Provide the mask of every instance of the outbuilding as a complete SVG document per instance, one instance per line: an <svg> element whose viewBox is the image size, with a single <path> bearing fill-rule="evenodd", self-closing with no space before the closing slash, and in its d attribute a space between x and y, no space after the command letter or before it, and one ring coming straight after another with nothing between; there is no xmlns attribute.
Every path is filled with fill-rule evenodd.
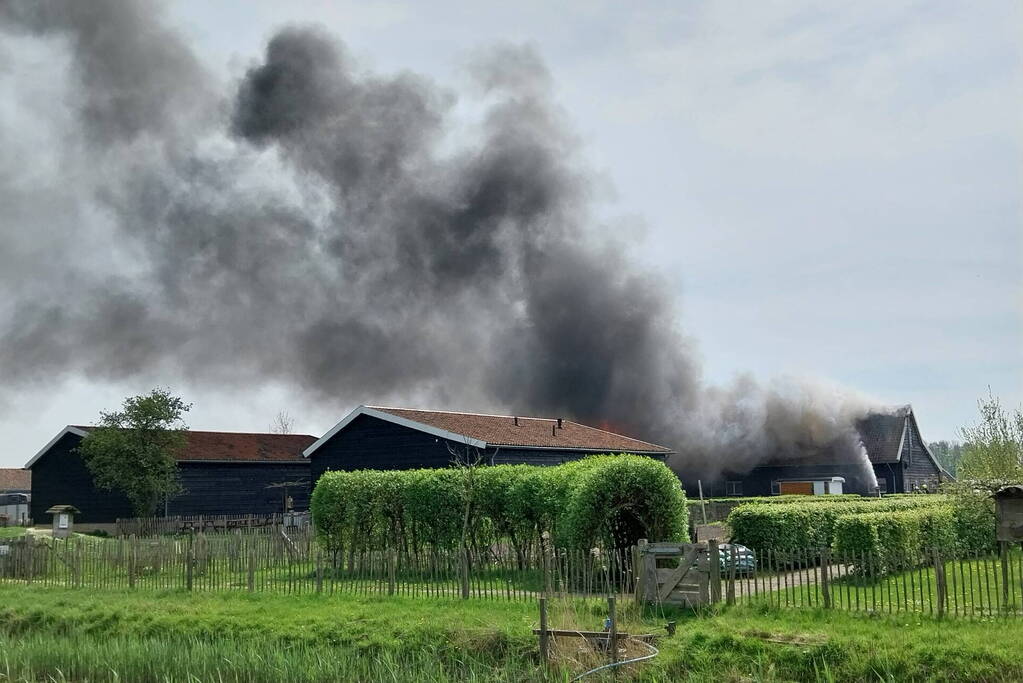
<svg viewBox="0 0 1023 683"><path fill-rule="evenodd" d="M595 454L610 453L628 453L664 459L673 452L669 448L562 418L552 417L545 418L373 406L357 407L303 452L311 464L310 476L313 484L329 470L439 468L460 461L494 465L499 464L554 465Z"/></svg>
<svg viewBox="0 0 1023 683"><path fill-rule="evenodd" d="M717 481L704 489L708 496L763 496L789 494L818 494L852 493L871 495L876 493L866 467L873 473L880 493L936 492L941 483L953 479L942 468L928 447L922 435L912 406L906 405L889 412L872 413L857 421L856 428L868 461L829 450L807 450L791 454L776 454L765 459L764 463L747 472L727 472Z"/></svg>
<svg viewBox="0 0 1023 683"><path fill-rule="evenodd" d="M185 446L177 457L182 493L167 500L161 513L169 516L180 515L266 514L286 511L282 483L297 482L302 484L287 489L294 510L305 510L308 505L309 462L301 452L317 439L310 435L188 431ZM37 522L46 519L46 511L54 505L69 504L81 511L75 518L79 525L112 524L119 518L133 517L134 513L126 497L119 492L99 489L76 448L92 427L69 425L63 429L25 465L31 472L31 518Z"/></svg>

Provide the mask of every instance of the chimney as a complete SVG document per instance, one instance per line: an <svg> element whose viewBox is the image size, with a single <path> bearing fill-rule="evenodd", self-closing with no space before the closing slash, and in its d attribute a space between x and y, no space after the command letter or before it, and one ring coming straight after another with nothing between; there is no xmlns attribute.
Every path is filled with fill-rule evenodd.
<svg viewBox="0 0 1023 683"><path fill-rule="evenodd" d="M552 426L552 436L556 436L556 433L557 429L555 425L553 423Z"/></svg>
<svg viewBox="0 0 1023 683"><path fill-rule="evenodd" d="M515 426L519 426L519 420L518 416L515 416L514 419L514 424Z"/></svg>
<svg viewBox="0 0 1023 683"><path fill-rule="evenodd" d="M562 418L557 418L557 429L562 429L563 427L563 422Z"/></svg>

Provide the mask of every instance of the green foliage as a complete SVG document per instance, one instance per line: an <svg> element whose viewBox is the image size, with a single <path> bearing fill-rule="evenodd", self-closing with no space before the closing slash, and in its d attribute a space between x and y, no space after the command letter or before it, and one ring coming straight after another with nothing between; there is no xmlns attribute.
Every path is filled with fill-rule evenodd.
<svg viewBox="0 0 1023 683"><path fill-rule="evenodd" d="M123 492L139 516L153 514L166 498L180 491L176 455L185 445L187 427L183 422L183 415L192 407L165 389L157 388L147 394L126 398L119 412L101 412L101 419L82 441L78 449L99 488Z"/></svg>
<svg viewBox="0 0 1023 683"><path fill-rule="evenodd" d="M498 465L474 468L470 490L462 469L427 469L400 471L328 472L319 480L312 495L311 510L323 543L337 552L373 547L393 547L403 550L454 547L461 543L463 514L469 508L470 530L468 545L479 550L496 541L506 540L520 553L543 542L544 537L560 547L624 547L643 537L653 540L681 540L686 536L687 518L684 493L676 476L663 464L650 458L627 455L594 456L557 466Z"/></svg>
<svg viewBox="0 0 1023 683"><path fill-rule="evenodd" d="M929 507L845 515L836 519L834 535L834 550L841 556L869 555L872 572L888 573L905 569L929 560L929 552L937 548L946 555L956 547L956 533L953 507L949 503Z"/></svg>
<svg viewBox="0 0 1023 683"><path fill-rule="evenodd" d="M958 473L959 488L986 490L991 493L1006 485L1023 483L1023 411L1019 408L1009 412L1002 407L997 397L990 396L986 399L981 399L978 404L982 420L975 425L962 428L960 432L964 440L964 450Z"/></svg>
<svg viewBox="0 0 1023 683"><path fill-rule="evenodd" d="M953 476L957 476L958 467L963 455L964 450L963 445L957 441L950 441L943 440L935 442L930 442L927 447L935 457L942 468L947 472Z"/></svg>
<svg viewBox="0 0 1023 683"><path fill-rule="evenodd" d="M840 516L859 513L893 511L935 506L947 502L946 497L934 495L917 495L901 497L887 497L880 499L819 496L818 501L812 502L803 501L789 504L769 504L759 503L739 505L729 514L728 523L732 530L732 540L758 550L791 550L830 547L834 540L835 523Z"/></svg>

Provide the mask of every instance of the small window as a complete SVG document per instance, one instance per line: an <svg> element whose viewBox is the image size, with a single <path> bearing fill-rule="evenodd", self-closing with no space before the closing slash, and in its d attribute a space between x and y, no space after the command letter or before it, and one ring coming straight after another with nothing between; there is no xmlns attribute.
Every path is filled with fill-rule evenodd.
<svg viewBox="0 0 1023 683"><path fill-rule="evenodd" d="M771 495L780 495L780 483L777 481L771 481Z"/></svg>
<svg viewBox="0 0 1023 683"><path fill-rule="evenodd" d="M726 481L726 496L742 496L742 481Z"/></svg>
<svg viewBox="0 0 1023 683"><path fill-rule="evenodd" d="M878 489L880 493L888 493L888 483L886 478L882 477L877 480Z"/></svg>

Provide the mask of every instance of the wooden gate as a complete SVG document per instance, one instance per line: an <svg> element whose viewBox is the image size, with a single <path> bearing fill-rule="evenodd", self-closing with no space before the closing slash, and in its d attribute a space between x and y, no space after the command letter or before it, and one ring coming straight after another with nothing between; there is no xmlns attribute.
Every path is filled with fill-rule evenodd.
<svg viewBox="0 0 1023 683"><path fill-rule="evenodd" d="M641 539L636 549L637 557L636 597L638 601L652 603L696 607L709 604L711 600L710 580L711 568L708 544L668 543L649 543Z"/></svg>

